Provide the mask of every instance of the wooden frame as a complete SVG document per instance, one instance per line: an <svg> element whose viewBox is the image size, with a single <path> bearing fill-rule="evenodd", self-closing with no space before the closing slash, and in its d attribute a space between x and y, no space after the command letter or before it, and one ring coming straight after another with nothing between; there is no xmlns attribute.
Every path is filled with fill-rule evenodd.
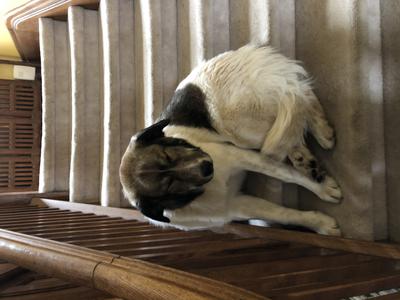
<svg viewBox="0 0 400 300"><path fill-rule="evenodd" d="M0 192L27 191L37 190L38 185L40 152L41 122L41 86L39 81L11 80L0 80Z"/></svg>
<svg viewBox="0 0 400 300"><path fill-rule="evenodd" d="M400 246L395 244L365 241L339 237L319 235L320 234L301 232L275 228L252 226L237 223L233 223L225 226L217 231L224 233L232 233L244 237L255 237L268 240L274 240L286 242L292 242L325 248L381 257L400 260ZM106 215L112 217L120 217L127 219L141 221L145 220L141 214L137 211L120 208L105 207L89 204L75 203L65 202L37 197L33 199L30 203L37 206L71 210L72 211L78 211L86 213L93 213L101 215Z"/></svg>
<svg viewBox="0 0 400 300"><path fill-rule="evenodd" d="M18 201L5 205L0 205L0 258L9 262L6 268L21 266L48 276L66 280L73 284L84 285L94 292L93 288L115 296L130 299L266 299L270 298L307 300L316 299L336 299L360 295L398 287L400 276L399 264L400 246L331 237L232 223L216 233L205 231L184 232L174 229L163 229L144 222L140 213L131 209L112 208L40 198L35 198L30 203ZM15 289L29 291L19 285ZM396 296L400 296L400 290L395 290ZM41 299L39 293L32 299ZM26 296L20 292L18 296Z"/></svg>
<svg viewBox="0 0 400 300"><path fill-rule="evenodd" d="M21 57L24 61L35 62L40 62L39 39L38 19L41 17L51 17L64 20L66 19L67 11L69 6L78 5L83 6L90 9L94 9L98 8L99 0L33 0L9 12L6 16L6 24L18 51Z"/></svg>
<svg viewBox="0 0 400 300"><path fill-rule="evenodd" d="M300 243L325 248L345 251L362 254L396 259L400 259L400 246L393 244L374 242L345 238L321 235L310 233L291 231L283 229L263 227L251 226L240 224L230 224L226 226L226 232L234 233L244 237L249 236L282 241Z"/></svg>
<svg viewBox="0 0 400 300"><path fill-rule="evenodd" d="M15 65L27 66L32 67L41 68L41 66L39 62L26 62L22 61L6 60L0 59L0 64Z"/></svg>
<svg viewBox="0 0 400 300"><path fill-rule="evenodd" d="M256 300L269 299L248 291L220 282L192 274L133 259L121 257L108 253L66 244L0 229L0 257L18 265L47 275L54 276L82 285L94 288L128 300L149 299L158 300L181 299L191 299L195 300L206 299L231 300L240 299Z"/></svg>
<svg viewBox="0 0 400 300"><path fill-rule="evenodd" d="M44 193L28 191L29 192L16 192L0 193L0 205L9 204L26 204L31 203L33 198L48 198L61 200L66 201L68 201L69 197L69 193L65 191L53 192ZM62 201L57 201L60 202Z"/></svg>

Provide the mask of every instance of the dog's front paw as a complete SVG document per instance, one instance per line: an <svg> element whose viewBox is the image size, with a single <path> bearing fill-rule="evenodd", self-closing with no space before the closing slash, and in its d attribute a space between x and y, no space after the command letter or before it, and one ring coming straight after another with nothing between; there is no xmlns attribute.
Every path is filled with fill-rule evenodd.
<svg viewBox="0 0 400 300"><path fill-rule="evenodd" d="M324 235L337 236L341 236L341 231L335 219L331 217L320 212L315 211L311 211L307 213L309 213L311 217L313 225L312 224L312 229L313 229L318 233Z"/></svg>
<svg viewBox="0 0 400 300"><path fill-rule="evenodd" d="M333 203L340 203L340 202L342 198L342 193L340 188L336 181L331 177L330 176L326 176L323 182L321 182L321 190L319 194L319 196L322 200Z"/></svg>
<svg viewBox="0 0 400 300"><path fill-rule="evenodd" d="M333 148L335 144L335 132L333 128L328 123L324 116L320 115L313 119L317 122L314 125L313 135L321 146L323 148L328 150Z"/></svg>
<svg viewBox="0 0 400 300"><path fill-rule="evenodd" d="M333 128L328 125L327 125L323 128L321 136L319 136L318 142L323 148L327 150L332 149L335 145L335 133L333 129Z"/></svg>

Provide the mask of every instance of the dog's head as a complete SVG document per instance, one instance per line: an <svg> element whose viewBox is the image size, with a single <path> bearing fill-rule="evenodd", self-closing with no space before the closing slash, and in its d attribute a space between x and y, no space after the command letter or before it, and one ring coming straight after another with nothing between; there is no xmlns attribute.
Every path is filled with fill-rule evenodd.
<svg viewBox="0 0 400 300"><path fill-rule="evenodd" d="M199 148L192 145L182 139L164 137L163 128L168 125L169 120L162 120L133 136L121 162L120 171L120 177L125 196L134 205L146 216L152 219L163 222L169 222L169 219L163 216L164 209L172 210L183 207L205 191L203 185L211 180L213 176L213 164L210 156Z"/></svg>

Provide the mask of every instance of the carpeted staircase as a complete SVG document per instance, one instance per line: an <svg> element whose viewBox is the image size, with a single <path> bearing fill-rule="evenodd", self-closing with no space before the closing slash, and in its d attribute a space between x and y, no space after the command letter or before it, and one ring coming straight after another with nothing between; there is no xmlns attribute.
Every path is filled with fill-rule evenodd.
<svg viewBox="0 0 400 300"><path fill-rule="evenodd" d="M129 206L121 193L118 172L120 159L131 137L137 130L152 124L168 101L177 85L198 62L230 49L235 49L247 43L269 43L288 56L302 61L314 79L315 90L337 132L337 145L333 151L326 152L320 149L310 140L315 152L342 187L345 199L339 206L321 202L308 191L261 176L250 174L245 187L248 192L294 207L321 210L337 218L346 236L370 240L377 239L390 239L400 242L400 188L397 183L400 177L400 142L397 132L400 109L398 84L400 77L400 22L397 16L400 12L400 3L395 0L382 1L368 0L217 0L105 0L100 2L99 12L78 7L71 7L68 12L68 22L40 19L40 39L43 79L43 125L40 188L41 192L69 190L72 202L98 203L105 206Z"/></svg>

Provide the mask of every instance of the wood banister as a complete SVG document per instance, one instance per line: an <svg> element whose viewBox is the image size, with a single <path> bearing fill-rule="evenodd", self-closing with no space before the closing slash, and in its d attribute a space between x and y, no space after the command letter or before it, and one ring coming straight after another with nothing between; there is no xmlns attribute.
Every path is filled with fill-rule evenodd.
<svg viewBox="0 0 400 300"><path fill-rule="evenodd" d="M66 20L67 11L69 6L78 5L91 9L96 9L99 4L99 0L32 0L8 12L6 16L6 25L12 37L18 51L21 57L24 61L36 62L40 61L39 41L38 22L39 17L50 17L63 20Z"/></svg>
<svg viewBox="0 0 400 300"><path fill-rule="evenodd" d="M94 288L125 299L150 299L154 300L185 299L216 299L221 300L246 299L267 299L267 298L227 284L188 273L142 261L123 257L105 252L94 250L44 239L10 231L0 229L0 257L12 263L47 275L65 279L71 282Z"/></svg>

